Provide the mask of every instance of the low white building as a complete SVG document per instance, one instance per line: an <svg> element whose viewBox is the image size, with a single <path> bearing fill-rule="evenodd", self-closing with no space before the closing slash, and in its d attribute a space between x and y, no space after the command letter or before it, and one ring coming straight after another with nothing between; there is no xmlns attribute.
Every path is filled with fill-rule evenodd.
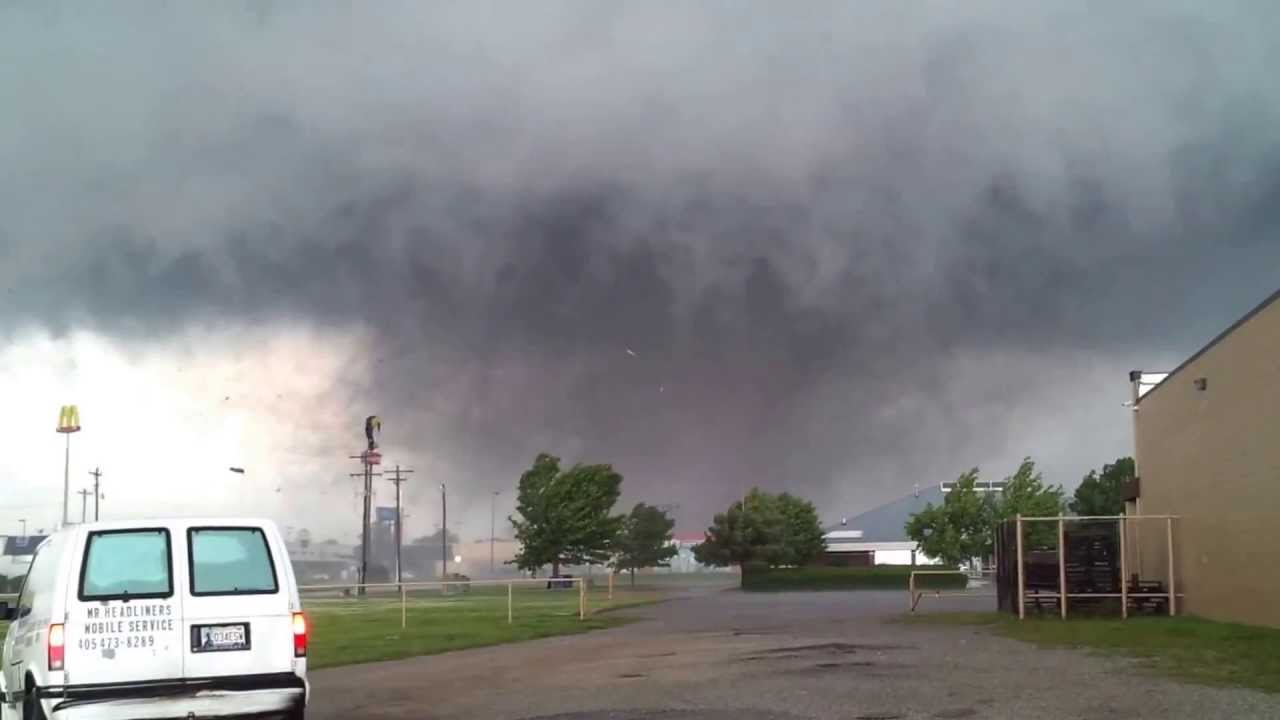
<svg viewBox="0 0 1280 720"><path fill-rule="evenodd" d="M956 484L952 481L915 489L911 494L851 517L842 518L839 524L829 526L825 535L827 546L826 560L829 564L855 566L886 565L935 565L939 562L920 553L917 544L906 536L905 526L912 515L921 511L930 504L942 505L946 495ZM1004 481L979 482L978 492L1002 492Z"/></svg>

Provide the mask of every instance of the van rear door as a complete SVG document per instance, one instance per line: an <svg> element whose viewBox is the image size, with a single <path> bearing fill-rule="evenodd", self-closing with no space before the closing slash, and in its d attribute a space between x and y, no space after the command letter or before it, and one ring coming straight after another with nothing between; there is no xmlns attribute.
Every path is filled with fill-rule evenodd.
<svg viewBox="0 0 1280 720"><path fill-rule="evenodd" d="M101 683L171 679L183 676L182 594L176 591L173 557L174 543L168 527L144 527L123 529L91 530L84 534L84 547L73 565L73 581L66 584L65 665L68 683Z"/></svg>
<svg viewBox="0 0 1280 720"><path fill-rule="evenodd" d="M185 537L187 576L183 585L185 672L188 677L236 676L288 672L293 670L294 651L291 608L287 569L277 564L286 562L285 550L276 543L277 535L262 526L189 527Z"/></svg>

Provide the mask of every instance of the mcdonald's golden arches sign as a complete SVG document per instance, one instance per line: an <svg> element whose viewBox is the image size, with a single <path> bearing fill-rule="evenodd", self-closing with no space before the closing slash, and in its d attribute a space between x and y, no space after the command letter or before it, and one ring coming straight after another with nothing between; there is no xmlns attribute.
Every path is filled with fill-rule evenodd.
<svg viewBox="0 0 1280 720"><path fill-rule="evenodd" d="M62 433L73 433L81 430L79 414L77 406L73 405L65 405L61 406L58 423L57 432Z"/></svg>

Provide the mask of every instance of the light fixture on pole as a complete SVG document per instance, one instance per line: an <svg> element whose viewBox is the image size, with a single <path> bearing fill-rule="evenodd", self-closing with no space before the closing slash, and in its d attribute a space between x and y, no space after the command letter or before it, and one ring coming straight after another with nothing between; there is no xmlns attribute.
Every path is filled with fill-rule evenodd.
<svg viewBox="0 0 1280 720"><path fill-rule="evenodd" d="M69 524L69 451L71 434L81 430L78 408L74 405L65 405L60 408L58 425L56 430L66 436L64 459L64 485L62 523L63 527Z"/></svg>

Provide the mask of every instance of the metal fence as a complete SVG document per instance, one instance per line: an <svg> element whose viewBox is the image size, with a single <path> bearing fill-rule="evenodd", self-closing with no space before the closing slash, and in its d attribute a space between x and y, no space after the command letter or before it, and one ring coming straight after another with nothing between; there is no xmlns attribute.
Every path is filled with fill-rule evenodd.
<svg viewBox="0 0 1280 720"><path fill-rule="evenodd" d="M908 584L910 612L915 612L922 598L926 595L930 595L936 598L951 597L980 598L994 598L996 595L993 583L995 572L990 570L974 574L963 570L948 571L934 570L911 571ZM948 575L963 575L969 580L966 588L962 590L946 590L938 588L931 589L918 587L917 576L930 576Z"/></svg>
<svg viewBox="0 0 1280 720"><path fill-rule="evenodd" d="M588 613L588 597L585 577L568 578L487 580L458 580L423 582L313 585L300 586L299 591L305 610L308 600L371 601L392 601L398 603L401 613L401 629L407 627L409 606L425 593L432 591L445 596L489 590L483 597L500 596L505 589L507 624L514 624L516 590L536 590L543 589L547 592L560 592L576 590L578 619L584 621Z"/></svg>

